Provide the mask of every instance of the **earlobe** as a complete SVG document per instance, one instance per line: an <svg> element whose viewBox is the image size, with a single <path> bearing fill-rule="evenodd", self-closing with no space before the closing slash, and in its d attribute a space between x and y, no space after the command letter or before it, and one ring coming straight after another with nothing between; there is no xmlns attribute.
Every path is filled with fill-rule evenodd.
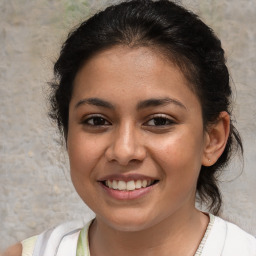
<svg viewBox="0 0 256 256"><path fill-rule="evenodd" d="M217 121L213 124L208 127L206 136L205 141L205 145L202 162L202 165L206 166L210 166L214 164L218 159L221 155L225 149L226 144L229 136L230 128L230 118L229 114L225 111L221 112Z"/></svg>

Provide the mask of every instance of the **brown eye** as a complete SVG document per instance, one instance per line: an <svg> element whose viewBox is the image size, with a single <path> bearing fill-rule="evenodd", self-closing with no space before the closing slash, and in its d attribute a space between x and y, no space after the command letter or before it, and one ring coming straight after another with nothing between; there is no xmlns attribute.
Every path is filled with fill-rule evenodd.
<svg viewBox="0 0 256 256"><path fill-rule="evenodd" d="M160 117L156 118L153 119L154 125L158 126L161 125L165 125L169 124L168 121L168 119Z"/></svg>
<svg viewBox="0 0 256 256"><path fill-rule="evenodd" d="M92 126L104 126L108 125L106 126L110 125L110 122L109 122L104 118L100 116L93 116L89 118L87 118L87 119L83 121L83 125L84 124Z"/></svg>
<svg viewBox="0 0 256 256"><path fill-rule="evenodd" d="M151 119L143 125L150 126L168 126L174 124L175 122L169 118L168 118L164 116L157 116L159 117L155 117Z"/></svg>

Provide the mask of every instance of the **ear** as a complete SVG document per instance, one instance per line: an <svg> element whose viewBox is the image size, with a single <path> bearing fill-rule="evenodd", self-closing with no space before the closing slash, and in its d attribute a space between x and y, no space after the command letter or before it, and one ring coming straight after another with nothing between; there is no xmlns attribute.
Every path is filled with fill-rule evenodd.
<svg viewBox="0 0 256 256"><path fill-rule="evenodd" d="M230 118L229 114L225 111L224 111L222 112L221 112L217 121L213 124L209 126L206 132L205 139L205 144L202 161L202 165L206 166L210 166L214 164L218 159L220 157L224 150L229 136L230 128Z"/></svg>

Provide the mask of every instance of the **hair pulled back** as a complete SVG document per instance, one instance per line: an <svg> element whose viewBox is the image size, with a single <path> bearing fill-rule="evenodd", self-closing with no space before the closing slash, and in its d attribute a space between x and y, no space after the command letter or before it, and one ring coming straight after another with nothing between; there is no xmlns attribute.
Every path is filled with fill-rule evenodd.
<svg viewBox="0 0 256 256"><path fill-rule="evenodd" d="M49 115L58 125L60 131L66 140L68 135L69 104L71 99L74 79L78 71L86 61L100 51L118 45L124 45L132 47L146 46L158 50L180 68L190 84L192 89L198 97L201 104L205 129L218 120L220 112L225 111L231 114L230 100L231 96L231 89L229 81L229 73L225 63L224 53L220 41L209 27L202 22L197 16L171 1L163 0L158 1L144 0L132 0L108 7L85 21L69 35L61 50L60 55L54 67L55 80L51 84L52 91L50 96L51 108ZM231 120L230 132L225 150L216 163L208 167L202 165L197 185L197 195L207 205L209 210L215 214L219 212L221 205L221 195L217 185L217 175L229 161L233 150L243 149L240 137Z"/></svg>

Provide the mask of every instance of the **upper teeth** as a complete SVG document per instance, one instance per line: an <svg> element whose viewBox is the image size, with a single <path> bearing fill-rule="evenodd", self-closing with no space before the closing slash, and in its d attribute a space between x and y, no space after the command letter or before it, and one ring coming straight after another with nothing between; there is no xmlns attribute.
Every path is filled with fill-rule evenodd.
<svg viewBox="0 0 256 256"><path fill-rule="evenodd" d="M124 190L131 191L137 189L144 188L152 184L154 182L151 180L131 180L127 182L120 180L111 180L113 181L108 180L106 182L105 180L105 185L110 188L116 190Z"/></svg>

